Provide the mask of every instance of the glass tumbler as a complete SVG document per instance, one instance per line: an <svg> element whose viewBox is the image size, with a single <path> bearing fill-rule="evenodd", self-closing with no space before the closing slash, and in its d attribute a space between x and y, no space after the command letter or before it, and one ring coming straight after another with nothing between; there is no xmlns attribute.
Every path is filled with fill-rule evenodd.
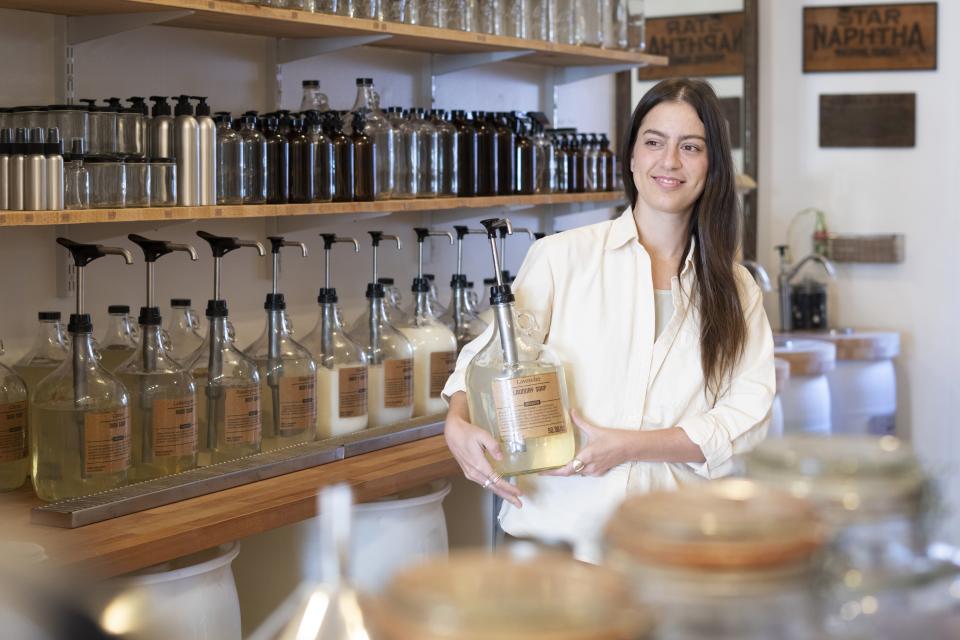
<svg viewBox="0 0 960 640"><path fill-rule="evenodd" d="M90 178L90 206L94 208L121 208L125 206L126 196L125 167L122 161L114 157L100 155L96 156L88 156L85 162Z"/></svg>
<svg viewBox="0 0 960 640"><path fill-rule="evenodd" d="M151 206L151 190L150 171L151 165L143 158L127 158L124 163L126 187L125 207L146 207Z"/></svg>
<svg viewBox="0 0 960 640"><path fill-rule="evenodd" d="M164 206L176 206L177 195L176 162L169 160L160 160L154 159L149 164L150 194L150 201L149 206L159 207Z"/></svg>

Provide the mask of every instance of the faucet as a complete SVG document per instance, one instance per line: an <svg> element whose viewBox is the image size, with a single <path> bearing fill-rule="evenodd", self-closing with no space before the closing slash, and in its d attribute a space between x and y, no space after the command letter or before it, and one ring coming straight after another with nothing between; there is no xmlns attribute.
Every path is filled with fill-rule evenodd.
<svg viewBox="0 0 960 640"><path fill-rule="evenodd" d="M772 291L772 285L768 274L764 267L756 261L743 259L739 263L746 268L751 274L756 282L764 293Z"/></svg>
<svg viewBox="0 0 960 640"><path fill-rule="evenodd" d="M795 265L791 266L789 255L789 247L785 245L779 245L775 247L780 256L780 271L778 275L779 301L781 325L781 332L789 332L793 329L791 296L792 290L791 281L808 262L818 262L831 279L836 278L836 271L832 262L819 254L810 254L806 256Z"/></svg>

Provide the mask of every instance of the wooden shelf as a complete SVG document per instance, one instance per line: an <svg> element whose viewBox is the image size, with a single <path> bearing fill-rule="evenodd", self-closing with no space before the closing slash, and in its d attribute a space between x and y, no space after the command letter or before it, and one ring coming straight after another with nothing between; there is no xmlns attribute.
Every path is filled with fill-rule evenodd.
<svg viewBox="0 0 960 640"><path fill-rule="evenodd" d="M223 0L0 0L0 8L22 10L72 16L97 16L179 10L193 11L191 15L174 19L162 24L169 26L283 38L335 38L376 35L390 36L369 46L442 54L461 54L501 51L527 51L531 52L517 60L551 66L568 66L634 64L638 66L649 64L666 65L667 58L642 53L583 46L557 44L549 42L345 17L334 15L264 7Z"/></svg>
<svg viewBox="0 0 960 640"><path fill-rule="evenodd" d="M275 217L435 211L500 207L520 208L539 205L593 203L614 205L625 200L622 192L595 192L579 194L554 194L527 196L497 196L493 197L390 200L367 202L271 205L226 205L195 207L168 207L40 211L0 211L0 227L37 226L115 222L174 221L243 218L264 218Z"/></svg>
<svg viewBox="0 0 960 640"><path fill-rule="evenodd" d="M315 494L320 487L340 482L350 482L358 501L367 501L460 473L441 435L335 462L71 530L30 524L30 509L41 504L29 487L0 496L0 538L31 542L43 546L53 565L64 570L84 572L86 576L107 577L133 571L234 540L316 516Z"/></svg>

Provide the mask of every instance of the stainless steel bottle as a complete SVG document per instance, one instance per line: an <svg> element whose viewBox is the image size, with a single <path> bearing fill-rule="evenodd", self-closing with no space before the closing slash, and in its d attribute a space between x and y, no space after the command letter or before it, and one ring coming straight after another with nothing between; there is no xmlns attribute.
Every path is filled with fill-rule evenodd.
<svg viewBox="0 0 960 640"><path fill-rule="evenodd" d="M0 129L0 210L5 210L9 209L9 169L12 140L12 130L8 128Z"/></svg>
<svg viewBox="0 0 960 640"><path fill-rule="evenodd" d="M11 145L8 173L8 209L20 211L24 209L24 175L27 131L24 127L16 128L15 142Z"/></svg>
<svg viewBox="0 0 960 640"><path fill-rule="evenodd" d="M165 96L151 96L150 100L154 102L151 112L151 118L148 125L148 139L147 154L153 160L175 160L175 145L174 141L175 121L172 115L171 108Z"/></svg>
<svg viewBox="0 0 960 640"><path fill-rule="evenodd" d="M198 124L199 138L200 168L200 181L199 185L200 195L200 205L215 205L217 196L216 189L217 147L216 124L211 116L211 110L206 101L206 97L194 96L190 98L199 101L196 110L196 119Z"/></svg>
<svg viewBox="0 0 960 640"><path fill-rule="evenodd" d="M45 154L46 176L46 208L50 210L59 210L64 208L64 166L63 147L58 128L54 127L48 129L44 150Z"/></svg>
<svg viewBox="0 0 960 640"><path fill-rule="evenodd" d="M177 102L175 109L174 153L177 165L178 193L178 206L196 206L200 204L200 186L201 168L199 124L194 116L194 112L189 96L183 95L176 98Z"/></svg>
<svg viewBox="0 0 960 640"><path fill-rule="evenodd" d="M23 182L23 209L30 211L46 210L46 167L44 153L44 129L39 127L31 128L24 161Z"/></svg>

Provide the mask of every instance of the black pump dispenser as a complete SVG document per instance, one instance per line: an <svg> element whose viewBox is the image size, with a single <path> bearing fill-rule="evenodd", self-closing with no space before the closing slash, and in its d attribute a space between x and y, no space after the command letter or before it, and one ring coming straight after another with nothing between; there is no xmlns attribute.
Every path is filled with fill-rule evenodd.
<svg viewBox="0 0 960 640"><path fill-rule="evenodd" d="M148 99L154 103L151 109L151 117L166 116L172 115L171 108L166 96L152 96Z"/></svg>
<svg viewBox="0 0 960 640"><path fill-rule="evenodd" d="M193 106L190 100L190 96L185 95L181 95L174 98L177 102L177 103L174 109L174 116L180 116L185 115L194 116L195 114Z"/></svg>
<svg viewBox="0 0 960 640"><path fill-rule="evenodd" d="M190 100L197 100L198 102L195 111L195 116L211 116L211 109L207 102L207 97L194 96L190 96Z"/></svg>
<svg viewBox="0 0 960 640"><path fill-rule="evenodd" d="M93 328L91 316L83 311L83 286L84 274L83 269L92 262L107 255L121 255L129 266L133 261L131 254L124 249L93 244L81 244L59 236L56 241L70 252L76 268L75 274L76 280L76 304L75 311L70 316L68 327L69 333L91 333Z"/></svg>
<svg viewBox="0 0 960 640"><path fill-rule="evenodd" d="M189 254L192 261L196 261L198 257L195 249L189 245L172 243L168 241L154 240L135 234L129 234L128 239L139 246L142 250L147 268L147 282L146 305L140 308L138 323L144 326L159 326L162 321L159 308L154 301L155 264L159 258L176 251L182 251Z"/></svg>
<svg viewBox="0 0 960 640"><path fill-rule="evenodd" d="M338 298L336 289L330 285L330 253L335 243L352 243L355 253L359 253L359 244L355 239L339 237L334 234L326 234L319 234L324 243L324 285L319 291L317 300L319 304L332 303L338 303Z"/></svg>
<svg viewBox="0 0 960 640"><path fill-rule="evenodd" d="M243 247L255 248L261 257L265 255L263 247L259 242L243 240L233 237L219 236L200 230L196 234L209 244L214 260L214 295L208 302L206 313L207 317L227 317L228 313L226 301L220 298L220 261L223 256L230 252Z"/></svg>

